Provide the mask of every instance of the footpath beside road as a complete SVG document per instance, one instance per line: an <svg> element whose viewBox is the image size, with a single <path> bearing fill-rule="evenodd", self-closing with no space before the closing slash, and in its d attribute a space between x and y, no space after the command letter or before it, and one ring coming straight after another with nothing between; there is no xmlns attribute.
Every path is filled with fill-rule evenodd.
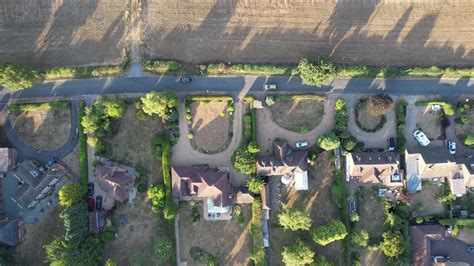
<svg viewBox="0 0 474 266"><path fill-rule="evenodd" d="M453 95L474 94L474 79L401 79L337 78L328 85L321 87L315 87L304 85L298 76L272 76L268 77L258 76L237 77L233 76L221 77L194 77L192 82L187 84L180 83L178 76L161 76L159 77L118 77L91 79L78 79L51 81L36 83L33 87L18 92L12 93L5 90L0 91L0 97L4 103L11 98L16 99L51 97L80 97L87 95L119 94L130 93L145 93L151 91L173 90L177 92L186 93L198 92L203 93L215 93L213 92L232 94L263 92L263 84L268 83L277 83L278 91L291 93L306 92L357 94L364 94L385 93L395 95Z"/></svg>

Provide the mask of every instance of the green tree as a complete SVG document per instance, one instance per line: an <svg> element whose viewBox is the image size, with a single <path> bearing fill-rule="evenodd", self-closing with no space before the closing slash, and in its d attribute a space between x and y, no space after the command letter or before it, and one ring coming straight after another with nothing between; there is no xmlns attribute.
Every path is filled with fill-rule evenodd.
<svg viewBox="0 0 474 266"><path fill-rule="evenodd" d="M389 257L395 257L403 253L404 247L403 241L404 242L403 236L400 232L396 231L387 231L389 232L384 232L382 236L383 240L381 244L381 248L384 254Z"/></svg>
<svg viewBox="0 0 474 266"><path fill-rule="evenodd" d="M113 98L102 98L100 102L101 105L103 106L105 115L108 117L117 119L122 117L125 112L126 108L126 104L125 101L119 99Z"/></svg>
<svg viewBox="0 0 474 266"><path fill-rule="evenodd" d="M336 266L336 264L331 261L329 261L326 257L322 256L317 256L313 264L310 265L317 266Z"/></svg>
<svg viewBox="0 0 474 266"><path fill-rule="evenodd" d="M164 185L160 184L157 184L150 187L149 188L147 192L147 195L150 199L153 210L156 211L159 209L161 209L165 206L166 202L166 198L165 189Z"/></svg>
<svg viewBox="0 0 474 266"><path fill-rule="evenodd" d="M159 265L163 263L170 258L173 254L173 245L171 241L167 236L157 233L156 236L154 244L154 254L155 262Z"/></svg>
<svg viewBox="0 0 474 266"><path fill-rule="evenodd" d="M283 211L278 215L279 223L285 230L289 229L293 231L302 230L309 230L312 224L312 220L309 213L299 208L289 208L287 205L283 205Z"/></svg>
<svg viewBox="0 0 474 266"><path fill-rule="evenodd" d="M368 232L364 230L358 229L357 229L353 231L351 235L351 242L353 246L357 247L366 248L368 244L369 236Z"/></svg>
<svg viewBox="0 0 474 266"><path fill-rule="evenodd" d="M393 108L394 104L393 100L389 95L383 94L379 94L371 96L367 102L367 109L371 114L375 116L384 115L390 111Z"/></svg>
<svg viewBox="0 0 474 266"><path fill-rule="evenodd" d="M105 264L105 266L117 266L117 261L116 263L115 259L111 258L108 258Z"/></svg>
<svg viewBox="0 0 474 266"><path fill-rule="evenodd" d="M65 234L65 240L74 243L80 243L88 235L89 225L88 227L87 204L84 202L80 202L73 204L69 207L65 208L60 214L60 216L63 220L66 233Z"/></svg>
<svg viewBox="0 0 474 266"><path fill-rule="evenodd" d="M256 140L252 140L248 145L247 147L247 151L252 154L258 154L260 152L260 148Z"/></svg>
<svg viewBox="0 0 474 266"><path fill-rule="evenodd" d="M249 152L246 146L240 146L234 153L231 158L231 162L233 167L238 171L244 174L248 175L252 174L256 172L256 154L253 154Z"/></svg>
<svg viewBox="0 0 474 266"><path fill-rule="evenodd" d="M336 74L336 67L334 63L330 59L326 57L318 57L316 60L310 61L307 59L301 59L297 67L304 84L307 84L313 86L321 86L326 84L330 81L335 78Z"/></svg>
<svg viewBox="0 0 474 266"><path fill-rule="evenodd" d="M265 101L266 105L270 107L274 105L275 103L275 96L266 96Z"/></svg>
<svg viewBox="0 0 474 266"><path fill-rule="evenodd" d="M144 112L148 115L152 115L156 114L163 119L169 110L175 107L177 107L178 103L178 99L175 93L171 91L166 91L160 94L153 92L148 93L140 99L142 103L142 108Z"/></svg>
<svg viewBox="0 0 474 266"><path fill-rule="evenodd" d="M52 265L60 266L73 265L101 265L103 249L103 245L98 238L88 235L82 242L76 242L68 241L62 238L56 238L49 244L45 246L46 260Z"/></svg>
<svg viewBox="0 0 474 266"><path fill-rule="evenodd" d="M84 133L93 133L99 129L99 125L100 121L99 117L91 110L93 109L86 108L86 115L82 117L81 124L83 128Z"/></svg>
<svg viewBox="0 0 474 266"><path fill-rule="evenodd" d="M284 247L282 254L283 262L287 265L302 265L311 264L313 261L313 257L314 259L315 252L312 251L310 246L300 241L296 244L291 246L288 246Z"/></svg>
<svg viewBox="0 0 474 266"><path fill-rule="evenodd" d="M347 138L342 140L342 145L346 151L352 151L355 147L357 144L357 139L355 137L351 136Z"/></svg>
<svg viewBox="0 0 474 266"><path fill-rule="evenodd" d="M264 186L264 180L258 177L252 177L247 180L246 184L250 192L257 194L261 194L260 193Z"/></svg>
<svg viewBox="0 0 474 266"><path fill-rule="evenodd" d="M5 63L0 65L0 85L6 89L12 91L16 91L31 87L32 87L33 83L35 77L32 71L23 66L19 64L13 63Z"/></svg>
<svg viewBox="0 0 474 266"><path fill-rule="evenodd" d="M356 212L355 212L351 214L350 217L350 221L352 222L356 222L360 221L360 217L358 213Z"/></svg>
<svg viewBox="0 0 474 266"><path fill-rule="evenodd" d="M87 144L92 147L95 148L96 148L98 143L99 143L99 140L97 136L93 135L89 135L88 137L87 135Z"/></svg>
<svg viewBox="0 0 474 266"><path fill-rule="evenodd" d="M311 230L311 235L313 240L318 244L324 246L334 241L340 240L344 239L347 235L347 231L345 225L339 220L334 220L329 223L324 225L319 226Z"/></svg>
<svg viewBox="0 0 474 266"><path fill-rule="evenodd" d="M59 190L59 200L61 205L67 207L68 207L84 199L84 191L82 187L78 184L74 183L70 183L65 185Z"/></svg>
<svg viewBox="0 0 474 266"><path fill-rule="evenodd" d="M332 150L338 148L340 145L340 140L338 136L333 132L328 132L321 136L317 139L317 143L319 147L325 150Z"/></svg>

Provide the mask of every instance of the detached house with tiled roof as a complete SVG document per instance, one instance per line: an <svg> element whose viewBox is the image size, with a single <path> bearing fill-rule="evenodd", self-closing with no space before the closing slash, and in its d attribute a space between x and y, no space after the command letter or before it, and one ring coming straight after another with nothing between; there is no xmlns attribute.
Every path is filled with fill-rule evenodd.
<svg viewBox="0 0 474 266"><path fill-rule="evenodd" d="M108 165L98 164L96 168L96 181L102 191L103 191L110 197L120 202L124 202L125 200L129 199L130 194L133 190L136 176L129 173L129 171L119 166L115 165Z"/></svg>
<svg viewBox="0 0 474 266"><path fill-rule="evenodd" d="M354 153L356 152L346 155L346 168L347 180L363 184L378 184L383 185L389 188L395 188L403 186L403 172L400 168L400 155L395 152L362 152Z"/></svg>
<svg viewBox="0 0 474 266"><path fill-rule="evenodd" d="M203 201L204 213L204 219L229 219L231 218L230 214L232 209L232 188L229 179L229 173L227 172L209 168L207 165L201 166L173 166L171 169L173 193L174 198L179 201L183 201L196 200Z"/></svg>

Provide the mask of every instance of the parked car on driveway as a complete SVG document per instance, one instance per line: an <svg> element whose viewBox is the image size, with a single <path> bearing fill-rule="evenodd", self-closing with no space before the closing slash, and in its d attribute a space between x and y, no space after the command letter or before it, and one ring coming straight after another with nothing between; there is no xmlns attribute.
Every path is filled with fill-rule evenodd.
<svg viewBox="0 0 474 266"><path fill-rule="evenodd" d="M450 262L450 257L448 256L432 256L432 261L436 263L443 263Z"/></svg>
<svg viewBox="0 0 474 266"><path fill-rule="evenodd" d="M272 83L267 83L264 85L264 89L265 91L270 90L275 90L277 89L277 85Z"/></svg>
<svg viewBox="0 0 474 266"><path fill-rule="evenodd" d="M97 196L96 198L95 207L96 205L96 210L101 210L102 208L102 198L103 200L102 196Z"/></svg>
<svg viewBox="0 0 474 266"><path fill-rule="evenodd" d="M308 142L306 141L300 141L296 143L296 147L300 149L308 147Z"/></svg>
<svg viewBox="0 0 474 266"><path fill-rule="evenodd" d="M192 78L190 77L181 77L180 80L180 82L185 84L188 83L192 82Z"/></svg>
<svg viewBox="0 0 474 266"><path fill-rule="evenodd" d="M473 245L469 245L466 247L468 252L474 253L474 246Z"/></svg>
<svg viewBox="0 0 474 266"><path fill-rule="evenodd" d="M449 141L448 141L447 145L449 153L453 155L456 153L456 145L455 141L451 140Z"/></svg>
<svg viewBox="0 0 474 266"><path fill-rule="evenodd" d="M388 142L388 151L394 151L395 149L395 139L392 137L387 140Z"/></svg>
<svg viewBox="0 0 474 266"><path fill-rule="evenodd" d="M54 165L56 162L57 164L58 159L55 157L53 157L53 158L48 161L47 162L45 166L47 170L48 169Z"/></svg>
<svg viewBox="0 0 474 266"><path fill-rule="evenodd" d="M94 198L90 197L88 199L88 211L90 211L90 212L94 211L95 204L93 203L95 203Z"/></svg>
<svg viewBox="0 0 474 266"><path fill-rule="evenodd" d="M431 143L425 134L425 133L420 130L415 130L413 133L413 135L420 145L424 147L429 145Z"/></svg>
<svg viewBox="0 0 474 266"><path fill-rule="evenodd" d="M87 194L90 198L91 197L94 195L94 183L90 182L88 184L87 190Z"/></svg>
<svg viewBox="0 0 474 266"><path fill-rule="evenodd" d="M349 204L350 212L352 213L356 212L356 204L355 200L349 200Z"/></svg>

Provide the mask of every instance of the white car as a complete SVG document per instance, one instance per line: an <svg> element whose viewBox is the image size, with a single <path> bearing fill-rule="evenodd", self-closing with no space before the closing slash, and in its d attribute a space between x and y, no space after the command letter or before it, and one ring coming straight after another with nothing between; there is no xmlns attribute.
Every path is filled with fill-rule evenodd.
<svg viewBox="0 0 474 266"><path fill-rule="evenodd" d="M427 146L431 143L430 142L426 135L420 130L415 130L413 133L413 134L415 138L422 147Z"/></svg>
<svg viewBox="0 0 474 266"><path fill-rule="evenodd" d="M265 84L264 85L264 90L266 91L271 90L275 90L277 89L277 85L272 83L267 83Z"/></svg>
<svg viewBox="0 0 474 266"><path fill-rule="evenodd" d="M308 142L306 141L300 141L296 143L296 147L299 148L299 149L308 147Z"/></svg>
<svg viewBox="0 0 474 266"><path fill-rule="evenodd" d="M454 155L456 152L456 145L455 141L450 140L449 142L448 140L448 150L450 154Z"/></svg>

